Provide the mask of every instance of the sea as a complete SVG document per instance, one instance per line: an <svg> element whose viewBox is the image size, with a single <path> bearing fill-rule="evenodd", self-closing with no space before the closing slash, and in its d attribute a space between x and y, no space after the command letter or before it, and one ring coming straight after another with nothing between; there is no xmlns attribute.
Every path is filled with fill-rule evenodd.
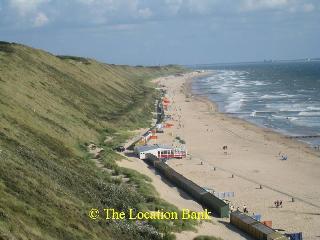
<svg viewBox="0 0 320 240"><path fill-rule="evenodd" d="M313 147L317 147L320 145L320 61L303 61L299 62L270 62L200 65L195 65L191 67L194 69L208 71L209 75L194 79L192 86L192 90L193 94L207 97L218 105L219 111L246 120L259 126L272 129L288 136L319 136L311 138L298 138L298 140L305 141Z"/></svg>

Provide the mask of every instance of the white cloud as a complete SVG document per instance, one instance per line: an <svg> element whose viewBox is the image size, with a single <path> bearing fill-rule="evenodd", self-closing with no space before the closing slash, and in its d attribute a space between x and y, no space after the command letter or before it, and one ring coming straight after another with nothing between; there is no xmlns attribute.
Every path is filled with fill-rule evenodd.
<svg viewBox="0 0 320 240"><path fill-rule="evenodd" d="M115 24L117 25L112 25L107 27L107 29L119 31L126 31L134 29L137 26L134 24Z"/></svg>
<svg viewBox="0 0 320 240"><path fill-rule="evenodd" d="M278 8L283 7L287 5L289 1L287 0L244 0L244 2L242 6L242 10L246 10L250 11L252 10L269 9Z"/></svg>
<svg viewBox="0 0 320 240"><path fill-rule="evenodd" d="M139 9L138 12L139 16L143 17L144 18L148 18L152 16L153 14L151 10L149 9L151 8L146 8L142 9Z"/></svg>
<svg viewBox="0 0 320 240"><path fill-rule="evenodd" d="M108 25L129 24L133 24L137 19L146 21L155 15L158 15L153 12L158 10L154 7L154 3L146 2L139 0L72 0L77 3L78 11L74 13L77 17L81 18L82 21L86 20L90 24Z"/></svg>
<svg viewBox="0 0 320 240"><path fill-rule="evenodd" d="M10 0L9 3L9 4L13 9L17 10L20 15L23 16L24 16L30 13L35 12L42 3L48 2L48 0Z"/></svg>
<svg viewBox="0 0 320 240"><path fill-rule="evenodd" d="M165 5L166 3L168 8L170 12L170 13L175 14L177 14L181 8L183 1L184 0L165 0Z"/></svg>
<svg viewBox="0 0 320 240"><path fill-rule="evenodd" d="M50 21L49 20L46 14L41 10L45 7L46 7L45 3L50 3L51 0L8 0L8 9L5 10L9 13L8 14L7 16L11 16L12 20L13 21L14 21L16 26L23 27L40 27L48 23Z"/></svg>
<svg viewBox="0 0 320 240"><path fill-rule="evenodd" d="M95 0L76 0L81 3L90 5L91 4L95 2Z"/></svg>
<svg viewBox="0 0 320 240"><path fill-rule="evenodd" d="M127 20L131 18L135 18L140 17L145 18L149 18L153 13L149 7L139 8L140 0L74 0L78 5L78 13L75 14L79 16L83 19L87 19L88 22L93 23L99 24L119 22L125 22L122 20Z"/></svg>
<svg viewBox="0 0 320 240"><path fill-rule="evenodd" d="M211 6L215 3L215 1L209 0L188 0L187 3L189 10L192 13L199 13L201 14L209 12L211 10Z"/></svg>
<svg viewBox="0 0 320 240"><path fill-rule="evenodd" d="M37 13L37 14L33 22L33 26L36 27L40 27L48 23L49 21L48 17L45 14L41 12Z"/></svg>
<svg viewBox="0 0 320 240"><path fill-rule="evenodd" d="M244 13L240 11L248 12L253 11L265 12L272 17L272 14L280 14L284 17L288 14L309 13L307 12L318 11L318 0L213 0L110 0L6 0L10 4L4 4L1 12L2 0L0 0L0 14L6 18L6 22L15 25L25 27L39 27L45 25L50 21L51 25L67 23L67 25L87 26L102 25L109 26L125 24L131 24L147 22L151 20L160 21L163 19L186 19L199 18L199 14L204 18L207 16L212 16L222 22L226 21L225 16L236 18ZM1 24L6 25L3 19Z"/></svg>
<svg viewBox="0 0 320 240"><path fill-rule="evenodd" d="M303 11L306 12L312 12L315 8L313 4L311 3L306 3L308 4L304 4L303 7Z"/></svg>
<svg viewBox="0 0 320 240"><path fill-rule="evenodd" d="M317 8L313 5L315 4L309 3L303 3L305 4L301 3L299 5L297 1L296 4L291 4L293 5L289 7L288 10L291 13L295 13L304 12L306 13L314 11Z"/></svg>

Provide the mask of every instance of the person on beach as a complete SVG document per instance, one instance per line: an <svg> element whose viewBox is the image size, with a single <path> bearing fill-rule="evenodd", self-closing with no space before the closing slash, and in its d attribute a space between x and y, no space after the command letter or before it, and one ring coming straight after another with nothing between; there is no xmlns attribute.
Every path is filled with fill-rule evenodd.
<svg viewBox="0 0 320 240"><path fill-rule="evenodd" d="M282 200L278 200L274 202L276 207L276 208L281 207L282 209Z"/></svg>
<svg viewBox="0 0 320 240"><path fill-rule="evenodd" d="M232 205L230 205L230 211L233 212L234 210L234 206Z"/></svg>
<svg viewBox="0 0 320 240"><path fill-rule="evenodd" d="M227 154L227 148L229 148L225 145L224 147L223 145L224 154Z"/></svg>
<svg viewBox="0 0 320 240"><path fill-rule="evenodd" d="M248 213L248 210L246 205L243 205L243 211L244 213Z"/></svg>

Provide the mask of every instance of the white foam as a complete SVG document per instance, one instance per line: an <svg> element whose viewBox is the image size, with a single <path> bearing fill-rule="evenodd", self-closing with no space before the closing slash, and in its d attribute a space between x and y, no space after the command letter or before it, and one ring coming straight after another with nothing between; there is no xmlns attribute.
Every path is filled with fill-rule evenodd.
<svg viewBox="0 0 320 240"><path fill-rule="evenodd" d="M274 114L270 115L274 118L278 119L282 119L287 118L285 116L273 115Z"/></svg>
<svg viewBox="0 0 320 240"><path fill-rule="evenodd" d="M245 103L245 95L241 92L236 92L232 94L228 99L229 105L228 103L225 107L226 112L231 113L235 112L239 112L243 104L244 101Z"/></svg>
<svg viewBox="0 0 320 240"><path fill-rule="evenodd" d="M236 83L235 82L234 86L239 87L244 87L248 85L248 84L245 80L241 80L241 79Z"/></svg>
<svg viewBox="0 0 320 240"><path fill-rule="evenodd" d="M281 99L294 97L297 95L284 94L276 95L272 95L266 94L262 96L261 95L261 99Z"/></svg>
<svg viewBox="0 0 320 240"><path fill-rule="evenodd" d="M301 126L306 127L304 126L311 127L320 127L320 121L309 121L304 118L305 119L297 118L292 119L294 118L290 119L293 124L299 126Z"/></svg>
<svg viewBox="0 0 320 240"><path fill-rule="evenodd" d="M301 112L297 115L302 116L320 116L320 112L315 112L309 111L311 112L303 111Z"/></svg>
<svg viewBox="0 0 320 240"><path fill-rule="evenodd" d="M259 81L252 81L251 83L256 86L262 86L269 85L267 83Z"/></svg>
<svg viewBox="0 0 320 240"><path fill-rule="evenodd" d="M267 94L262 96L259 98L264 99L272 99L281 98L281 96L277 95L279 96L275 95L269 95Z"/></svg>
<svg viewBox="0 0 320 240"><path fill-rule="evenodd" d="M306 104L299 104L281 103L273 103L271 104L266 104L266 108L273 110L275 112L300 112L305 111L306 107Z"/></svg>
<svg viewBox="0 0 320 240"><path fill-rule="evenodd" d="M236 112L240 110L242 106L242 102L240 101L234 101L236 102L232 102L225 106L225 108L226 112L231 113Z"/></svg>
<svg viewBox="0 0 320 240"><path fill-rule="evenodd" d="M223 102L224 107L224 111L230 114L235 114L240 117L246 116L244 118L263 124L266 122L273 128L279 126L290 129L299 129L303 132L308 130L309 126L313 132L313 127L318 130L320 126L320 103L315 98L315 89L286 89L283 85L282 80L269 81L261 78L251 79L251 72L240 71L236 70L216 70L206 78L200 80L202 86L200 90L210 95L216 94L218 102ZM264 88L267 85L271 87Z"/></svg>
<svg viewBox="0 0 320 240"><path fill-rule="evenodd" d="M315 111L319 110L320 112L320 107L310 106L306 108L309 110L315 110Z"/></svg>
<svg viewBox="0 0 320 240"><path fill-rule="evenodd" d="M290 117L282 115L276 115L272 114L271 117L275 119L289 120L294 121L298 119L297 117Z"/></svg>
<svg viewBox="0 0 320 240"><path fill-rule="evenodd" d="M291 121L296 121L300 119L297 117L287 117L285 118Z"/></svg>
<svg viewBox="0 0 320 240"><path fill-rule="evenodd" d="M230 87L223 85L217 90L217 91L221 93L227 94L231 92L231 91Z"/></svg>

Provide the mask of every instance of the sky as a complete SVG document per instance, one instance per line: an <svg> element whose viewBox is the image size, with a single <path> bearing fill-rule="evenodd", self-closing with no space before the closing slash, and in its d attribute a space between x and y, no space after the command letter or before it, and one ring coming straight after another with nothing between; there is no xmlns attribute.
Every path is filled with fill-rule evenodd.
<svg viewBox="0 0 320 240"><path fill-rule="evenodd" d="M0 0L0 40L21 43L37 48L41 48L54 54L83 56L114 64L146 65L173 64L204 64L230 62L260 61L266 59L294 59L320 57L320 0L314 0Z"/></svg>

